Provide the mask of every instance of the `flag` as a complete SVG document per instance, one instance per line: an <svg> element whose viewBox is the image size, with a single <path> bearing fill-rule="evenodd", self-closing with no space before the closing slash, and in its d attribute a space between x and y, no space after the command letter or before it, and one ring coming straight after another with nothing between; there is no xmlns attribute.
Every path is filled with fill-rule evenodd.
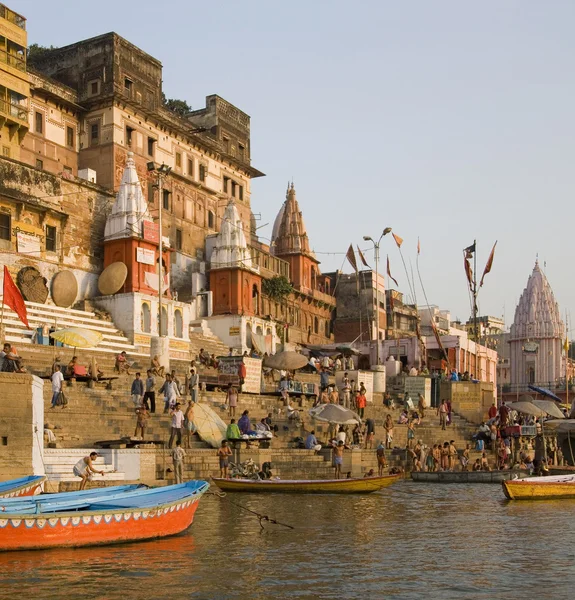
<svg viewBox="0 0 575 600"><path fill-rule="evenodd" d="M420 240L418 236L417 251L418 256L420 253Z"/></svg>
<svg viewBox="0 0 575 600"><path fill-rule="evenodd" d="M566 354L567 355L569 351L569 346L570 346L568 338L566 338L565 341L564 346L564 350Z"/></svg>
<svg viewBox="0 0 575 600"><path fill-rule="evenodd" d="M395 284L398 288L398 283L395 279L391 274L390 269L390 265L389 256L387 256L387 274L390 279L394 281Z"/></svg>
<svg viewBox="0 0 575 600"><path fill-rule="evenodd" d="M480 283L480 288L483 284L484 278L491 270L494 258L495 246L496 248L497 240L494 245L490 254L483 273Z"/></svg>
<svg viewBox="0 0 575 600"><path fill-rule="evenodd" d="M6 265L4 267L3 294L3 304L11 308L18 316L28 329L30 329L27 317L27 312L24 300L19 290L15 284L10 274Z"/></svg>
<svg viewBox="0 0 575 600"><path fill-rule="evenodd" d="M352 244L351 243L346 254L346 257L356 273L357 275L358 269L357 264Z"/></svg>
<svg viewBox="0 0 575 600"><path fill-rule="evenodd" d="M468 282L469 282L469 286L472 287L473 283L473 274L471 266L467 255L465 255L464 260L464 267Z"/></svg>
<svg viewBox="0 0 575 600"><path fill-rule="evenodd" d="M368 268L370 268L366 260L364 255L360 249L358 245L357 248L357 249L360 259L364 266L365 266Z"/></svg>
<svg viewBox="0 0 575 600"><path fill-rule="evenodd" d="M403 242L403 238L399 237L399 236L392 232L392 235L398 247L399 248L400 248Z"/></svg>
<svg viewBox="0 0 575 600"><path fill-rule="evenodd" d="M471 258L473 254L476 250L476 242L473 243L473 244L466 248L464 250L467 259Z"/></svg>

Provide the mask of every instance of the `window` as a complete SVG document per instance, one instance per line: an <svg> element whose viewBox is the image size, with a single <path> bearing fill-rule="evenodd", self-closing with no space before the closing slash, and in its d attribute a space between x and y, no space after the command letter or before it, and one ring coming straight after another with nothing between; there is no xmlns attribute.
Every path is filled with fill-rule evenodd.
<svg viewBox="0 0 575 600"><path fill-rule="evenodd" d="M231 193L232 197L236 198L237 184L236 182L232 180L231 187Z"/></svg>
<svg viewBox="0 0 575 600"><path fill-rule="evenodd" d="M238 152L239 158L243 160L244 158L245 152L245 148L242 144L238 144Z"/></svg>
<svg viewBox="0 0 575 600"><path fill-rule="evenodd" d="M126 126L126 145L131 148L133 140L135 130L132 127Z"/></svg>
<svg viewBox="0 0 575 600"><path fill-rule="evenodd" d="M192 159L188 159L188 164L187 173L189 177L193 178L194 176L194 162Z"/></svg>
<svg viewBox="0 0 575 600"><path fill-rule="evenodd" d="M3 146L2 149L2 153L4 157L10 158L10 147L6 146Z"/></svg>
<svg viewBox="0 0 575 600"><path fill-rule="evenodd" d="M132 91L133 87L133 83L129 78L125 78L124 81L124 86L126 94L131 96Z"/></svg>
<svg viewBox="0 0 575 600"><path fill-rule="evenodd" d="M176 250L181 250L182 248L182 230L180 229L176 229L176 238L175 242Z"/></svg>
<svg viewBox="0 0 575 600"><path fill-rule="evenodd" d="M208 228L213 229L214 229L214 213L211 211L209 211L208 214Z"/></svg>
<svg viewBox="0 0 575 600"><path fill-rule="evenodd" d="M35 114L35 132L39 134L43 134L44 128L44 117L43 113L36 111Z"/></svg>
<svg viewBox="0 0 575 600"><path fill-rule="evenodd" d="M99 93L99 81L92 81L90 84L90 92L93 96L94 95Z"/></svg>
<svg viewBox="0 0 575 600"><path fill-rule="evenodd" d="M0 239L11 241L11 215L6 213L0 213Z"/></svg>
<svg viewBox="0 0 575 600"><path fill-rule="evenodd" d="M239 185L238 184L239 194L239 199L242 200L244 199L244 191L243 186Z"/></svg>
<svg viewBox="0 0 575 600"><path fill-rule="evenodd" d="M177 168L181 168L182 164L182 154L178 152L176 152L175 163Z"/></svg>
<svg viewBox="0 0 575 600"><path fill-rule="evenodd" d="M150 305L147 303L142 303L142 331L145 333L151 333L151 314Z"/></svg>
<svg viewBox="0 0 575 600"><path fill-rule="evenodd" d="M36 159L36 169L43 170L44 167L43 160L39 159Z"/></svg>
<svg viewBox="0 0 575 600"><path fill-rule="evenodd" d="M94 123L91 125L90 132L90 138L91 144L97 144L99 140L99 123Z"/></svg>
<svg viewBox="0 0 575 600"><path fill-rule="evenodd" d="M175 332L174 330L175 337L182 338L183 336L183 319L182 312L177 308L174 312L174 326Z"/></svg>
<svg viewBox="0 0 575 600"><path fill-rule="evenodd" d="M154 156L155 146L156 139L152 138L153 137L148 137L147 148L148 155L152 157Z"/></svg>
<svg viewBox="0 0 575 600"><path fill-rule="evenodd" d="M229 153L229 144L230 140L226 137L224 137L222 138L224 147L226 153Z"/></svg>
<svg viewBox="0 0 575 600"><path fill-rule="evenodd" d="M230 178L226 176L224 176L223 179L223 193L228 194L228 193Z"/></svg>
<svg viewBox="0 0 575 600"><path fill-rule="evenodd" d="M206 178L206 172L207 170L205 165L200 165L199 168L199 178L201 182L204 182Z"/></svg>
<svg viewBox="0 0 575 600"><path fill-rule="evenodd" d="M46 251L51 252L56 252L57 245L56 232L56 227L47 225L45 229L46 235Z"/></svg>
<svg viewBox="0 0 575 600"><path fill-rule="evenodd" d="M168 210L169 210L170 204L169 200L170 198L170 192L167 190L163 190L163 199L162 206L163 204L163 209Z"/></svg>

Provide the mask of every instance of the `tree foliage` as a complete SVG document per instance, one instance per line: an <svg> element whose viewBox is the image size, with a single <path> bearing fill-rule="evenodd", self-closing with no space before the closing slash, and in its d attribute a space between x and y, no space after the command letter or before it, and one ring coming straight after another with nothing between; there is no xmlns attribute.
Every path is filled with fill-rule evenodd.
<svg viewBox="0 0 575 600"><path fill-rule="evenodd" d="M28 48L27 55L28 61L32 63L35 61L40 61L45 57L52 51L58 49L57 47L53 46L42 46L38 44L31 44Z"/></svg>
<svg viewBox="0 0 575 600"><path fill-rule="evenodd" d="M167 98L163 92L162 95L162 100L164 107L172 112L181 116L185 116L193 110L191 106L184 100Z"/></svg>
<svg viewBox="0 0 575 600"><path fill-rule="evenodd" d="M293 292L293 288L288 279L284 276L277 276L270 279L264 279L262 283L262 292L271 299L278 302L282 301Z"/></svg>

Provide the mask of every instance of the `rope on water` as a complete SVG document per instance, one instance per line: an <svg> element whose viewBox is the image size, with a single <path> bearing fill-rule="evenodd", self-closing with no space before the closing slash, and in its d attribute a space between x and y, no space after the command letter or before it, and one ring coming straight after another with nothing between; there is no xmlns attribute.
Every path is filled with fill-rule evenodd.
<svg viewBox="0 0 575 600"><path fill-rule="evenodd" d="M280 522L275 519L252 510L242 505L227 498L228 502L256 516L258 519L259 524L262 530L265 530L263 522L268 522L268 523L284 527L292 530L296 529L293 526ZM209 490L207 493L215 496L222 499L227 497L227 494L225 492L218 490Z"/></svg>

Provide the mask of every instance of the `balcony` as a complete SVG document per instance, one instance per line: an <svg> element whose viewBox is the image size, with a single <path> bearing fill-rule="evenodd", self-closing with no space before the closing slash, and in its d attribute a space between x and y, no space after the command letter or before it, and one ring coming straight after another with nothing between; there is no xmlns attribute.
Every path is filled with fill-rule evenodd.
<svg viewBox="0 0 575 600"><path fill-rule="evenodd" d="M20 15L11 10L7 7L1 4L0 5L0 17L12 23L21 29L25 31L26 29L26 19Z"/></svg>
<svg viewBox="0 0 575 600"><path fill-rule="evenodd" d="M0 63L6 64L21 71L26 72L26 62L25 58L19 56L8 52L0 48Z"/></svg>
<svg viewBox="0 0 575 600"><path fill-rule="evenodd" d="M18 124L28 126L28 107L18 104L14 104L4 99L0 99L0 115L1 115Z"/></svg>

